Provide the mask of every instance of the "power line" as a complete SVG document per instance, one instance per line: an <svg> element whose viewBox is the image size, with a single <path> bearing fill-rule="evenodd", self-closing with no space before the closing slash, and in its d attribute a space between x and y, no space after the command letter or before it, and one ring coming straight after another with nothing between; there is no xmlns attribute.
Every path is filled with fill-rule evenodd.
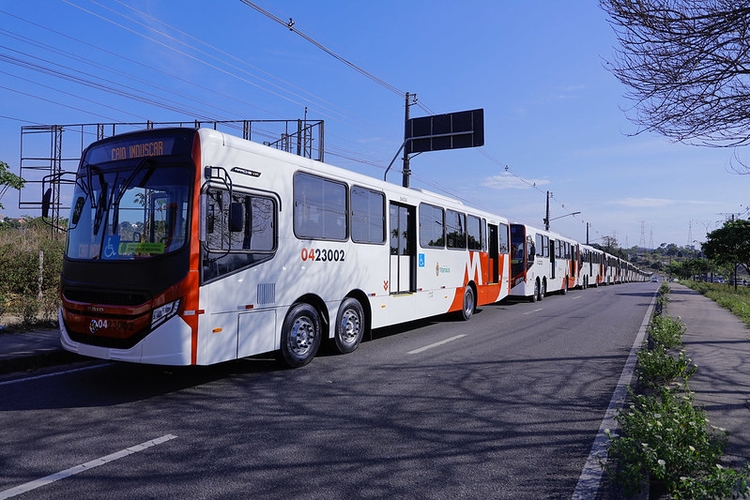
<svg viewBox="0 0 750 500"><path fill-rule="evenodd" d="M291 17L287 22L259 6L248 0L240 0L245 4L276 22L286 27L291 31L295 33L336 59L379 85L400 96L404 96L406 92L401 90L382 79L372 74L331 50L319 42L318 42L295 27L295 22Z"/></svg>

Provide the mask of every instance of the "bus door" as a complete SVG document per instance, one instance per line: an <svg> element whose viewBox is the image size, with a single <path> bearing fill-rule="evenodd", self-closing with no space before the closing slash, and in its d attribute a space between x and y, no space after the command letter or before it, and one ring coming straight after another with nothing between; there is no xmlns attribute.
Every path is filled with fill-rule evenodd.
<svg viewBox="0 0 750 500"><path fill-rule="evenodd" d="M555 280L556 274L556 249L557 241L550 239L549 242L549 259L551 267L551 279Z"/></svg>
<svg viewBox="0 0 750 500"><path fill-rule="evenodd" d="M391 202L389 212L390 226L390 273L389 290L391 294L416 292L416 228L415 207L403 205Z"/></svg>
<svg viewBox="0 0 750 500"><path fill-rule="evenodd" d="M498 234L498 226L490 224L488 226L488 235L489 243L488 248L489 252L488 279L488 283L499 283L499 262L498 264L499 257Z"/></svg>

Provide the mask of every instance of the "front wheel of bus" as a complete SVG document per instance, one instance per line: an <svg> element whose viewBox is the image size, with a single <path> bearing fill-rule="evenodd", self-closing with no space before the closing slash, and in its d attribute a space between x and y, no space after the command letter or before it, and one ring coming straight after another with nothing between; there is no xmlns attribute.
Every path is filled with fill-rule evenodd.
<svg viewBox="0 0 750 500"><path fill-rule="evenodd" d="M312 361L318 350L321 342L321 324L319 315L315 308L305 303L300 303L291 308L284 321L281 333L281 344L280 348L281 360L291 368L297 368L305 365Z"/></svg>
<svg viewBox="0 0 750 500"><path fill-rule="evenodd" d="M353 352L358 346L363 336L365 325L364 311L360 303L356 299L348 298L342 302L338 312L334 339L336 348L340 354L345 354Z"/></svg>

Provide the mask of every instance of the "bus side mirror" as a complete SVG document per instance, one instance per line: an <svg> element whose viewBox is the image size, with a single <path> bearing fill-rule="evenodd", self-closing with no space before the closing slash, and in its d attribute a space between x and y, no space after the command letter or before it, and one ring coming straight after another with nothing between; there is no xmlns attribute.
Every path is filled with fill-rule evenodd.
<svg viewBox="0 0 750 500"><path fill-rule="evenodd" d="M51 203L51 199L52 191L50 187L43 193L42 206L42 218L49 218L49 212Z"/></svg>
<svg viewBox="0 0 750 500"><path fill-rule="evenodd" d="M78 224L83 213L85 202L84 197L80 196L76 201L73 211L71 215L71 225L74 226Z"/></svg>
<svg viewBox="0 0 750 500"><path fill-rule="evenodd" d="M241 232L244 230L243 209L243 203L234 202L230 204L229 211L229 228L230 232Z"/></svg>

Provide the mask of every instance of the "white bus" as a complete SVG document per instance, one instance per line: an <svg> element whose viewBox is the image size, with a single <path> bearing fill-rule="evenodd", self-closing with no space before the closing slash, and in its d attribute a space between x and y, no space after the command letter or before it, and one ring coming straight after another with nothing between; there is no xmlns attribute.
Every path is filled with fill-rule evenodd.
<svg viewBox="0 0 750 500"><path fill-rule="evenodd" d="M130 362L169 365L205 365L271 352L292 368L310 363L322 341L330 341L340 353L352 352L372 329L451 312L470 318L477 306L502 300L510 292L509 223L505 218L469 208L445 197L405 188L208 129L172 128L128 133L101 140L85 148L75 182L61 281L60 329L63 348L86 356Z"/></svg>
<svg viewBox="0 0 750 500"><path fill-rule="evenodd" d="M603 281L603 275L605 252L588 245L580 244L580 264L579 287L585 289L589 287L596 287Z"/></svg>
<svg viewBox="0 0 750 500"><path fill-rule="evenodd" d="M575 240L563 237L555 233L523 224L511 224L511 270L512 280L510 296L523 297L532 301L541 300L549 293L556 292L567 293L568 289L576 287L576 260L573 253L576 244Z"/></svg>

